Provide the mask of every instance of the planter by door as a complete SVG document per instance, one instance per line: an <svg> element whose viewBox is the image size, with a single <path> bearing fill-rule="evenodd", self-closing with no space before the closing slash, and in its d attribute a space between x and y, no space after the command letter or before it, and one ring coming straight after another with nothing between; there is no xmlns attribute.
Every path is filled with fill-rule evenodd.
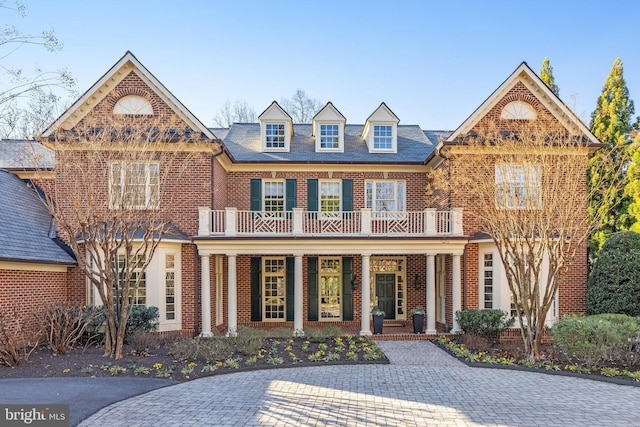
<svg viewBox="0 0 640 427"><path fill-rule="evenodd" d="M374 334L382 334L384 315L373 315L373 324Z"/></svg>
<svg viewBox="0 0 640 427"><path fill-rule="evenodd" d="M423 314L413 314L413 329L415 334L419 334L424 332L424 321L425 315Z"/></svg>

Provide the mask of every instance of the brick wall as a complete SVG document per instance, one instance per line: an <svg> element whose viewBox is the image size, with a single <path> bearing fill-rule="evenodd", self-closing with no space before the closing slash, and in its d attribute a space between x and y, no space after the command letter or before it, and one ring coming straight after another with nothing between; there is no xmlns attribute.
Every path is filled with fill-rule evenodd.
<svg viewBox="0 0 640 427"><path fill-rule="evenodd" d="M67 303L67 272L9 270L0 270L0 313L9 318L18 319L27 334L38 329L35 314L44 307L59 304Z"/></svg>

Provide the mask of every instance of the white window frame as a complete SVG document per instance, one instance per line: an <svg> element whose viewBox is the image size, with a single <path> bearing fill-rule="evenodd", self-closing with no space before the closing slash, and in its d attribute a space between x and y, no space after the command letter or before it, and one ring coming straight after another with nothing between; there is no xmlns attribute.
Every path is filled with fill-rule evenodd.
<svg viewBox="0 0 640 427"><path fill-rule="evenodd" d="M109 197L111 209L134 209L139 210L158 209L160 200L160 186L159 163L155 162L111 162L109 166ZM141 188L144 186L144 199L142 203L133 203L128 199L125 207L122 202L126 199L125 191L131 192L134 185ZM122 185L125 181L133 177L132 172L134 168L143 168L144 172L143 182L139 183L135 182ZM142 199L138 193L135 199Z"/></svg>
<svg viewBox="0 0 640 427"><path fill-rule="evenodd" d="M262 203L261 209L263 213L263 218L270 218L279 219L284 218L286 209L286 184L285 180L272 180L262 179L261 205ZM272 210L271 208L267 211L267 188L274 184L280 184L282 187L282 209ZM277 200L274 197L273 200Z"/></svg>
<svg viewBox="0 0 640 427"><path fill-rule="evenodd" d="M169 322L176 322L178 314L177 305L178 300L177 295L177 282L178 276L177 271L177 257L175 253L164 253L164 264L165 270L164 279L164 285L165 289L164 296L164 321ZM173 318L169 318L170 312L173 316ZM170 297L174 300L170 302ZM172 306L172 311L168 308Z"/></svg>
<svg viewBox="0 0 640 427"><path fill-rule="evenodd" d="M374 124L373 126L372 147L373 151L394 151L394 126L389 124ZM376 142L381 142L385 141L384 146L379 146ZM378 134L384 131L384 135Z"/></svg>
<svg viewBox="0 0 640 427"><path fill-rule="evenodd" d="M147 290L148 268L143 272L141 267L137 267L140 265L144 265L146 259L141 255L137 256L136 266L132 271L131 277L130 281L136 283L138 275L143 274L136 289L131 289L132 295L128 297L131 298L130 305L135 306L141 306L146 307L148 304L149 298ZM119 276L124 267L120 264L126 262L126 254L117 254L114 260L116 264L115 268L117 276L114 282L114 286L120 286L121 279ZM143 299L142 303L138 302Z"/></svg>
<svg viewBox="0 0 640 427"><path fill-rule="evenodd" d="M406 213L406 192L407 188L405 180L366 180L365 185L364 204L365 208L370 208L373 214L373 219L392 219L390 220L402 219L406 215L390 214L388 213L398 213L402 214ZM380 201L393 200L396 210L382 210L378 209L377 186L383 184L393 184L393 192L394 199L380 199ZM399 197L399 189L402 185L402 197ZM369 186L371 189L371 199L368 198ZM400 204L402 205L399 210L398 208Z"/></svg>
<svg viewBox="0 0 640 427"><path fill-rule="evenodd" d="M497 283L496 278L496 258L494 252L484 252L480 254L480 274L481 298L480 305L481 309L495 309L499 305L496 300L496 287ZM487 287L491 286L491 299L487 301Z"/></svg>
<svg viewBox="0 0 640 427"><path fill-rule="evenodd" d="M262 273L261 277L262 295L262 299L261 303L262 307L262 320L266 322L281 322L286 321L286 313L287 304L286 295L286 257L262 257ZM281 313L281 316L267 318L267 306L272 305L268 302L273 299L282 299L282 311L276 311L277 314ZM276 291L278 291L277 295L267 295L267 285L273 277L276 279ZM282 263L282 271L267 271L267 264L273 262ZM278 278L282 280L281 294L279 293L277 282Z"/></svg>
<svg viewBox="0 0 640 427"><path fill-rule="evenodd" d="M265 151L288 151L288 145L287 124L283 122L264 122L264 145L263 147ZM273 127L277 127L277 133L273 133Z"/></svg>
<svg viewBox="0 0 640 427"><path fill-rule="evenodd" d="M542 204L542 171L540 165L506 164L495 164L496 205L498 209L508 209L529 210L540 209Z"/></svg>
<svg viewBox="0 0 640 427"><path fill-rule="evenodd" d="M342 321L343 300L342 285L343 261L341 257L320 257L318 260L318 315L319 321ZM337 287L338 295L324 294L323 278L336 278L338 284ZM338 261L339 272L323 272L322 269L323 261ZM323 298L332 299L338 302L335 304L323 304ZM337 305L337 316L335 316L335 310L327 310L323 311L323 306L330 307ZM333 313L333 315L323 317L324 313L330 314Z"/></svg>
<svg viewBox="0 0 640 427"><path fill-rule="evenodd" d="M342 180L318 180L318 208L320 212L320 217L325 220L337 220L342 219L342 205L343 201L342 188ZM324 200L323 197L323 184L326 185L330 184L333 185L337 185L338 191L337 197L338 197L338 210L325 210L322 202L328 203L334 201L328 198L328 194Z"/></svg>
<svg viewBox="0 0 640 427"><path fill-rule="evenodd" d="M343 136L342 125L339 123L318 123L318 127L317 146L317 151L322 152L343 152ZM327 135L322 132L326 132L326 127L335 127L336 134ZM327 147L322 145L328 142L328 140L332 141L331 146Z"/></svg>

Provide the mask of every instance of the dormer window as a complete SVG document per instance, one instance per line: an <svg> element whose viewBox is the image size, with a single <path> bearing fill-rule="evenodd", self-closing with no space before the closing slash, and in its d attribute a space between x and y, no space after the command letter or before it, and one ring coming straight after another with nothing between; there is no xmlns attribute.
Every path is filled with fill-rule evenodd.
<svg viewBox="0 0 640 427"><path fill-rule="evenodd" d="M274 101L258 118L261 129L261 142L262 150L266 152L272 151L283 152L288 152L290 148L290 142L293 132L292 118Z"/></svg>
<svg viewBox="0 0 640 427"><path fill-rule="evenodd" d="M285 128L284 124L267 123L265 128L266 140L266 148L273 149L281 149L285 148Z"/></svg>
<svg viewBox="0 0 640 427"><path fill-rule="evenodd" d="M383 102L366 120L362 135L366 143L370 153L397 153L397 127L399 120L395 114Z"/></svg>
<svg viewBox="0 0 640 427"><path fill-rule="evenodd" d="M325 150L335 150L340 148L339 137L339 128L338 124L320 124L320 149Z"/></svg>
<svg viewBox="0 0 640 427"><path fill-rule="evenodd" d="M312 130L316 143L316 152L344 152L344 129L346 121L345 117L335 108L330 101L313 117L312 126Z"/></svg>
<svg viewBox="0 0 640 427"><path fill-rule="evenodd" d="M374 129L373 150L393 150L393 127L390 125L374 125Z"/></svg>

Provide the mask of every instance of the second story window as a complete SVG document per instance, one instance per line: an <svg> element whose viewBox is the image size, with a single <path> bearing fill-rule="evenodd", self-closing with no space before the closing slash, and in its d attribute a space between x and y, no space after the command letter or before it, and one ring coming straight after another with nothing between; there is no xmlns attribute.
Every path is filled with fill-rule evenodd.
<svg viewBox="0 0 640 427"><path fill-rule="evenodd" d="M158 207L159 199L159 165L156 163L141 163L135 162L131 163L115 162L110 165L110 206L115 209L153 209Z"/></svg>
<svg viewBox="0 0 640 427"><path fill-rule="evenodd" d="M406 209L405 201L406 197L405 186L405 181L388 181L370 181L365 183L365 207L372 209L373 212L404 212Z"/></svg>
<svg viewBox="0 0 640 427"><path fill-rule="evenodd" d="M266 148L285 148L285 124L272 124L268 123L265 125L266 139Z"/></svg>
<svg viewBox="0 0 640 427"><path fill-rule="evenodd" d="M375 125L374 127L373 148L376 150L389 150L393 149L393 131L392 126L388 125Z"/></svg>
<svg viewBox="0 0 640 427"><path fill-rule="evenodd" d="M341 181L320 181L320 212L322 212L324 218L339 215L341 208Z"/></svg>
<svg viewBox="0 0 640 427"><path fill-rule="evenodd" d="M496 202L498 207L504 209L539 209L542 203L541 194L541 169L539 166L527 165L505 165L495 165Z"/></svg>
<svg viewBox="0 0 640 427"><path fill-rule="evenodd" d="M320 148L324 150L336 150L340 148L339 135L339 128L338 124L320 124Z"/></svg>
<svg viewBox="0 0 640 427"><path fill-rule="evenodd" d="M282 181L263 181L263 211L270 212L283 212L285 209L285 183Z"/></svg>

